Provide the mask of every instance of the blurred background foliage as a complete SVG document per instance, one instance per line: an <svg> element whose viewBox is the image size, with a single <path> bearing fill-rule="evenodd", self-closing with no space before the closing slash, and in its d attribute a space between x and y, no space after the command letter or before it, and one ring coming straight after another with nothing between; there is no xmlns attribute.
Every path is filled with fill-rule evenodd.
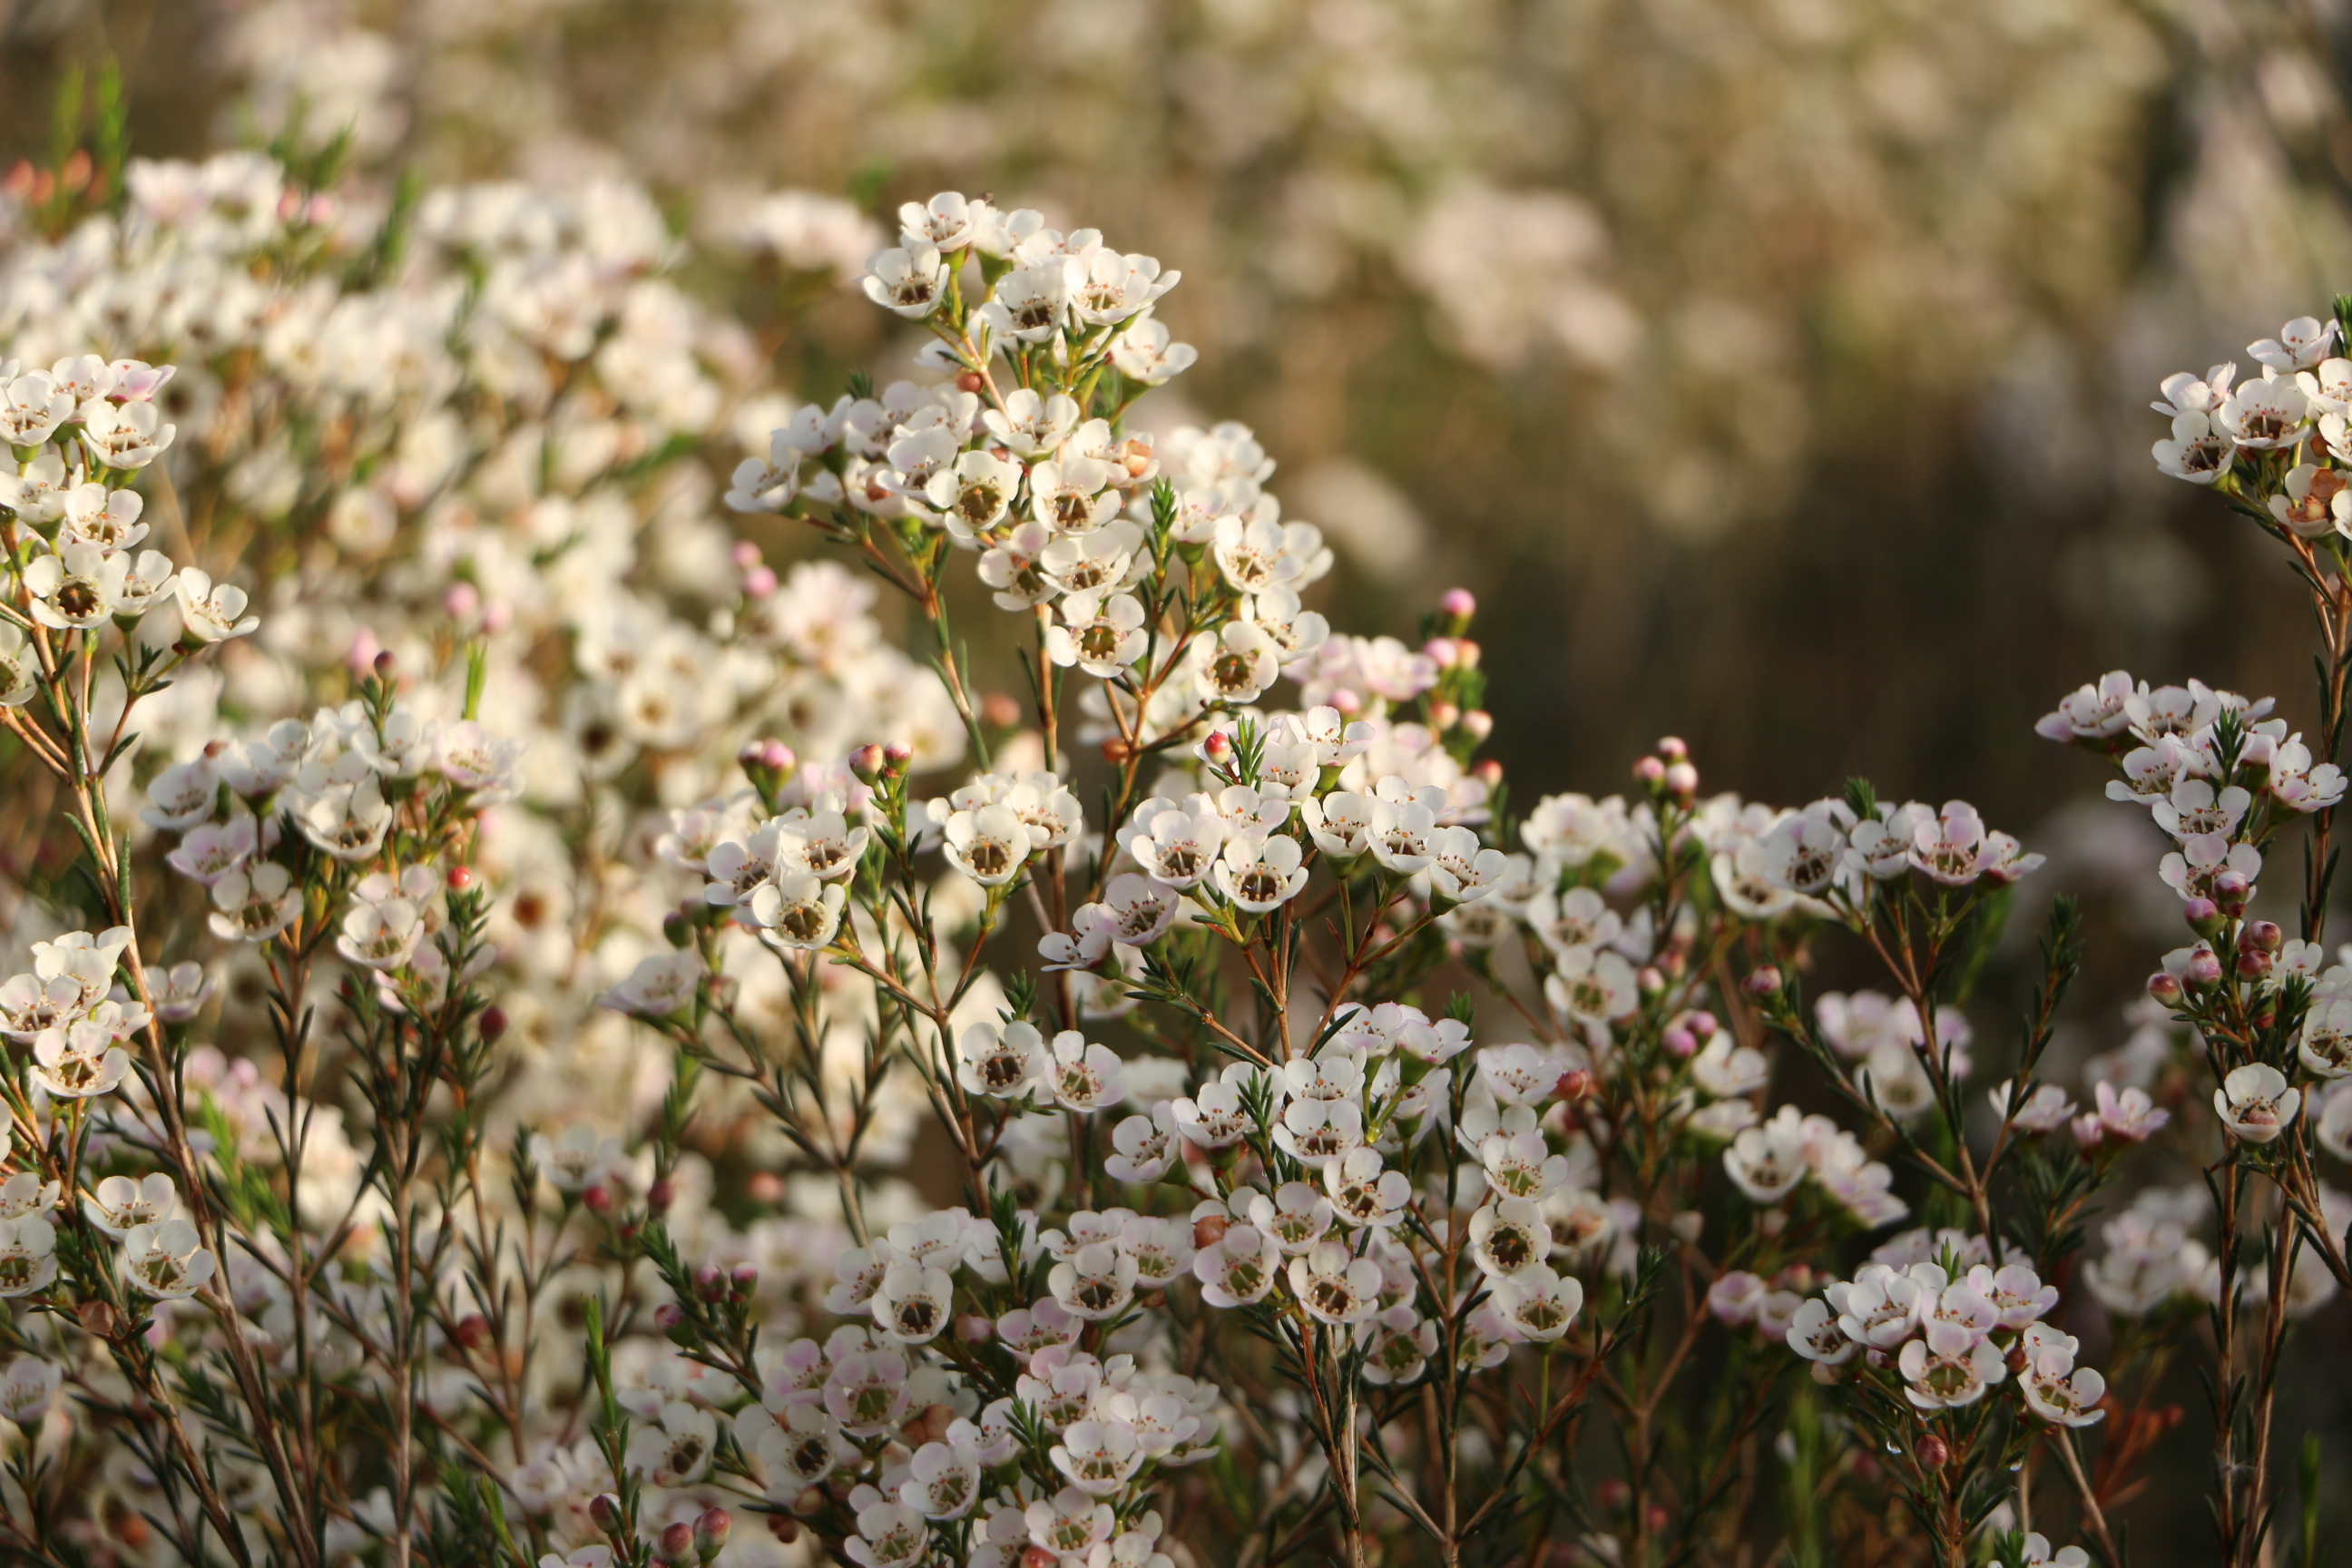
<svg viewBox="0 0 2352 1568"><path fill-rule="evenodd" d="M159 157L348 130L358 178L630 178L651 185L695 247L690 280L751 324L786 387L829 399L855 366L904 363L885 318L842 289L781 286L812 268L853 268L882 235L845 205L766 198L789 189L846 199L870 215L951 186L1089 225L1185 272L1161 313L1202 365L1139 411L1146 426L1239 417L1283 463L1275 489L1339 542L1343 627L1399 632L1449 583L1477 592L1497 754L1520 793L1615 789L1630 759L1663 730L1691 739L1709 785L1796 803L1865 772L1887 795L1969 796L2057 861L2046 881L2103 900L2121 932L2095 955L2106 997L2077 1024L2076 1058L2122 1037L2112 1004L2179 934L2175 901L2153 882L2154 831L2091 795L2092 771L2030 729L2060 692L2112 667L2277 695L2298 724L2313 719L2305 612L2276 550L2147 460L2158 378L2227 357L2352 284L2352 6L2340 0L0 0L0 163L43 156L68 68L120 62L134 153ZM2197 1392L2179 1477L2127 1509L2149 1560L2198 1561ZM2352 1429L2352 1363L2336 1304L2329 1365L2293 1392L2292 1424Z"/></svg>

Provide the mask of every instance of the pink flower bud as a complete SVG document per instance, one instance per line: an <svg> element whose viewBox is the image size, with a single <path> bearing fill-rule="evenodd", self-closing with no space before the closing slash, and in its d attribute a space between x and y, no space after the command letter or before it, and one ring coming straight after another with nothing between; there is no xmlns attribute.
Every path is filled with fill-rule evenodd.
<svg viewBox="0 0 2352 1568"><path fill-rule="evenodd" d="M652 1316L655 1326L665 1332L676 1328L685 1321L684 1310L675 1303L665 1303L656 1308Z"/></svg>
<svg viewBox="0 0 2352 1568"><path fill-rule="evenodd" d="M485 632L493 635L502 632L512 623L513 610L510 604L501 599L488 602L482 613L482 626Z"/></svg>
<svg viewBox="0 0 2352 1568"><path fill-rule="evenodd" d="M1676 1058L1686 1058L1696 1054L1699 1043L1692 1031L1683 1027L1675 1027L1666 1031L1663 1038L1664 1048Z"/></svg>
<svg viewBox="0 0 2352 1568"><path fill-rule="evenodd" d="M1697 771L1694 765L1686 762L1675 762L1665 769L1664 784L1669 793L1681 799L1687 799L1695 795L1699 783Z"/></svg>
<svg viewBox="0 0 2352 1568"><path fill-rule="evenodd" d="M1588 1068L1575 1068L1562 1074L1555 1087L1555 1093L1562 1101L1573 1102L1588 1097L1594 1091L1595 1077Z"/></svg>
<svg viewBox="0 0 2352 1568"><path fill-rule="evenodd" d="M985 1342L994 1336L994 1325L992 1321L984 1315L968 1314L957 1318L956 1328L958 1339L965 1342L977 1343Z"/></svg>
<svg viewBox="0 0 2352 1568"><path fill-rule="evenodd" d="M2258 950L2242 950L2238 955L2235 968L2240 977L2251 980L2258 980L2267 976L2273 966L2272 956Z"/></svg>
<svg viewBox="0 0 2352 1568"><path fill-rule="evenodd" d="M2155 1000L2167 1005L2177 1005L2185 994L2179 978L2166 971L2158 971L2149 976L2147 983L2147 992Z"/></svg>
<svg viewBox="0 0 2352 1568"><path fill-rule="evenodd" d="M1210 761L1222 764L1232 757L1234 751L1233 742L1224 731L1213 731L1203 742L1203 752Z"/></svg>
<svg viewBox="0 0 2352 1568"><path fill-rule="evenodd" d="M1493 732L1494 720L1490 712L1480 708L1464 711L1460 721L1462 729L1475 742L1483 742Z"/></svg>
<svg viewBox="0 0 2352 1568"><path fill-rule="evenodd" d="M2210 937L2217 933L2222 922L2222 917L2217 904L2210 899L2199 897L2187 900L2183 905L2183 914L2188 922L2199 934Z"/></svg>
<svg viewBox="0 0 2352 1568"><path fill-rule="evenodd" d="M1472 768L1471 774L1491 789L1501 783L1503 776L1503 766L1497 759L1489 758L1482 760Z"/></svg>
<svg viewBox="0 0 2352 1568"><path fill-rule="evenodd" d="M2212 896L2223 913L2234 916L2242 913L2246 900L2252 889L2252 883L2242 874L2233 870L2225 870L2217 874L2211 880Z"/></svg>
<svg viewBox="0 0 2352 1568"><path fill-rule="evenodd" d="M1950 1458L1949 1446L1940 1437L1931 1433L1918 1439L1915 1451L1921 1467L1931 1470L1942 1468Z"/></svg>
<svg viewBox="0 0 2352 1568"><path fill-rule="evenodd" d="M2284 931L2274 921L2258 921L2250 923L2242 934L2240 947L2258 950L2266 953L2276 953L2283 948Z"/></svg>
<svg viewBox="0 0 2352 1568"><path fill-rule="evenodd" d="M1329 696L1328 704L1344 716L1351 716L1360 711L1363 705L1361 697L1351 689L1345 688L1335 689Z"/></svg>
<svg viewBox="0 0 2352 1568"><path fill-rule="evenodd" d="M723 1300L727 1293L727 1282L725 1273L715 1265L707 1264L697 1269L694 1279L697 1294L704 1300L716 1302Z"/></svg>
<svg viewBox="0 0 2352 1568"><path fill-rule="evenodd" d="M756 1289L760 1276L758 1268L752 1263L746 1262L736 1264L730 1272L729 1280L731 1292L738 1297L749 1297Z"/></svg>
<svg viewBox="0 0 2352 1568"><path fill-rule="evenodd" d="M614 1207L614 1198L609 1189L601 1184L593 1184L582 1193L582 1204L592 1213L601 1216L610 1215Z"/></svg>
<svg viewBox="0 0 2352 1568"><path fill-rule="evenodd" d="M615 1533L622 1529L625 1521L618 1499L610 1493L600 1493L592 1499L588 1505L587 1510L591 1522L599 1530L608 1534Z"/></svg>
<svg viewBox="0 0 2352 1568"><path fill-rule="evenodd" d="M1643 994L1654 995L1663 991L1665 985L1664 976L1655 966L1644 965L1636 973L1636 984Z"/></svg>
<svg viewBox="0 0 2352 1568"><path fill-rule="evenodd" d="M1459 721L1461 711L1456 704L1440 699L1430 705L1428 711L1431 726L1441 731L1451 730Z"/></svg>
<svg viewBox="0 0 2352 1568"><path fill-rule="evenodd" d="M675 1184L666 1176L656 1180L646 1190L647 1211L656 1218L665 1216L676 1200Z"/></svg>
<svg viewBox="0 0 2352 1568"><path fill-rule="evenodd" d="M1662 784L1665 773L1665 764L1656 756L1645 755L1633 765L1633 773L1636 780L1643 784L1654 787Z"/></svg>
<svg viewBox="0 0 2352 1568"><path fill-rule="evenodd" d="M739 570L748 571L761 563L762 557L761 552L756 544L747 541L740 541L733 545L730 554L733 563Z"/></svg>
<svg viewBox="0 0 2352 1568"><path fill-rule="evenodd" d="M1440 599L1440 608L1443 613L1457 619L1465 619L1475 615L1477 607L1475 595L1465 588L1456 587L1447 591Z"/></svg>
<svg viewBox="0 0 2352 1568"><path fill-rule="evenodd" d="M1451 637L1439 637L1431 638L1423 645L1422 653L1442 668L1453 666L1456 653L1456 645Z"/></svg>
<svg viewBox="0 0 2352 1568"><path fill-rule="evenodd" d="M1700 1009L1690 1014L1685 1021L1687 1027L1696 1035L1703 1039L1712 1036L1720 1028L1719 1021L1709 1012Z"/></svg>
<svg viewBox="0 0 2352 1568"><path fill-rule="evenodd" d="M469 621L481 606L481 597L478 589L471 583L461 582L452 584L444 596L444 609L452 618Z"/></svg>
<svg viewBox="0 0 2352 1568"><path fill-rule="evenodd" d="M682 1521L665 1527L656 1540L656 1560L666 1564L687 1564L696 1561L695 1527Z"/></svg>
<svg viewBox="0 0 2352 1568"><path fill-rule="evenodd" d="M1457 638L1455 651L1455 664L1463 669L1475 669L1479 665L1482 655L1480 645L1467 638Z"/></svg>
<svg viewBox="0 0 2352 1568"><path fill-rule="evenodd" d="M693 1522L693 1542L698 1561L707 1563L716 1557L727 1543L731 1527L731 1518L724 1509L715 1507L707 1510Z"/></svg>
<svg viewBox="0 0 2352 1568"><path fill-rule="evenodd" d="M885 746L883 754L887 771L894 774L903 773L911 763L913 752L912 745L903 741L895 741Z"/></svg>
<svg viewBox="0 0 2352 1568"><path fill-rule="evenodd" d="M744 574L743 592L748 598L762 601L775 594L779 586L779 580L775 571L763 564L752 568Z"/></svg>
<svg viewBox="0 0 2352 1568"><path fill-rule="evenodd" d="M376 656L383 647L372 628L362 626L354 633L348 655L349 665L354 675L363 678L372 672Z"/></svg>
<svg viewBox="0 0 2352 1568"><path fill-rule="evenodd" d="M1678 737L1667 736L1658 740L1654 749L1659 756L1670 762L1680 761L1688 757L1687 744Z"/></svg>
<svg viewBox="0 0 2352 1568"><path fill-rule="evenodd" d="M1761 997L1775 995L1782 989L1783 978L1777 966L1764 965L1751 972L1744 983L1749 994Z"/></svg>
<svg viewBox="0 0 2352 1568"><path fill-rule="evenodd" d="M877 743L868 743L854 750L849 755L848 765L852 773L860 779L870 783L880 775L884 763L884 749Z"/></svg>
<svg viewBox="0 0 2352 1568"><path fill-rule="evenodd" d="M2217 984L2222 977L2222 966L2218 956L2209 950L2200 948L2190 955L2187 966L2189 983L2200 987Z"/></svg>

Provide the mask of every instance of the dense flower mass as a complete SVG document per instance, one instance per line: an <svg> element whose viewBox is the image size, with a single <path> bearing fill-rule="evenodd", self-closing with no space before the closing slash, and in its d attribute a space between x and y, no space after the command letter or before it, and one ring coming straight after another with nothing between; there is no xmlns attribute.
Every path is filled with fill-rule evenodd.
<svg viewBox="0 0 2352 1568"><path fill-rule="evenodd" d="M1965 802L1883 801L1864 781L1792 810L1708 793L1685 744L1661 740L1622 795L1513 796L1494 761L1471 595L1444 594L1410 640L1334 626L1329 536L1277 499L1275 462L1240 425L1131 429L1134 402L1195 363L1158 314L1182 275L1096 232L953 192L910 203L855 275L864 298L924 341L908 376L801 405L768 391L753 344L672 279L679 242L633 187L452 186L374 212L263 155L127 167L121 207L0 251L5 779L79 878L28 881L21 970L0 984L9 1140L0 1194L0 1414L16 1426L0 1546L43 1561L877 1563L1146 1568L1313 1550L1350 1564L1535 1557L1557 1539L1602 1563L1714 1552L1749 1527L1728 1496L1738 1450L1785 1408L1796 1560L1861 1527L1901 1561L2074 1562L1993 1503L2068 1519L2120 1568L2105 1512L2133 1449L2095 1481L2078 1455L2164 1334L2210 1305L2222 1363L2275 1367L2287 1328L2345 1282L2346 1201L2317 1172L2352 1146L2352 957L2326 952L2320 869L2296 939L2250 910L2282 832L2328 835L2342 681L2306 738L2265 700L2111 675L2065 699L2040 730L2098 753L2174 847L2150 866L2195 940L2162 960L2129 1045L2073 1090L2040 1076L2080 947L2073 904L2056 904L2022 1042L1979 1037L1966 1010L2019 888L2045 860ZM2336 647L2350 612L2333 497L2352 370L2315 320L2255 346L2263 378L2167 382L2161 466L2239 500L2305 566ZM2147 1144L2220 1160L2213 1212L2150 1186L2077 1258L2096 1194ZM2268 1479L2232 1460L2221 1514L2233 1563L2259 1555ZM983 686L965 605L1017 649L1030 703ZM1876 962L1885 987L1801 996L1817 948ZM1614 1424L1624 1476L1574 1485L1590 1421ZM2225 1378L2224 1446L2264 1398Z"/></svg>

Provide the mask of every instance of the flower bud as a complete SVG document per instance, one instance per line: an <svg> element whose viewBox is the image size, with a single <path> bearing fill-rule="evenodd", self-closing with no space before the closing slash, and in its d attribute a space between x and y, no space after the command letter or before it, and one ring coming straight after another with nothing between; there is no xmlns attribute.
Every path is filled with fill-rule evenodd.
<svg viewBox="0 0 2352 1568"><path fill-rule="evenodd" d="M2257 950L2242 949L2237 957L2235 967L2237 973L2243 979L2259 980L2268 975L2273 966L2272 955Z"/></svg>
<svg viewBox="0 0 2352 1568"><path fill-rule="evenodd" d="M2247 925L2242 933L2240 943L2242 950L2253 950L2275 955L2281 950L2284 942L2284 931L2274 921L2258 921Z"/></svg>
<svg viewBox="0 0 2352 1568"><path fill-rule="evenodd" d="M92 1297L76 1307L76 1315L85 1331L95 1338L107 1339L112 1337L117 1325L118 1316L112 1306L102 1299Z"/></svg>
<svg viewBox="0 0 2352 1568"><path fill-rule="evenodd" d="M1445 592L1441 597L1439 606L1444 614L1459 621L1467 619L1475 614L1477 605L1474 595L1466 588L1455 587Z"/></svg>
<svg viewBox="0 0 2352 1568"><path fill-rule="evenodd" d="M462 621L470 619L480 609L481 600L478 589L471 583L460 582L453 584L446 593L443 601L445 612L454 619Z"/></svg>
<svg viewBox="0 0 2352 1568"><path fill-rule="evenodd" d="M1443 700L1439 700L1430 704L1428 710L1429 721L1433 728L1442 731L1453 729L1461 718L1461 710L1455 703Z"/></svg>
<svg viewBox="0 0 2352 1568"><path fill-rule="evenodd" d="M1471 775L1491 789L1500 784L1503 777L1503 768L1499 761L1493 758L1483 759L1471 769Z"/></svg>
<svg viewBox="0 0 2352 1568"><path fill-rule="evenodd" d="M1461 729L1475 742L1483 742L1492 734L1495 721L1491 713L1482 708L1465 710L1460 719Z"/></svg>
<svg viewBox="0 0 2352 1568"><path fill-rule="evenodd" d="M1213 731L1202 743L1202 751L1207 759L1214 764L1223 765L1230 762L1235 749L1230 737L1224 731Z"/></svg>
<svg viewBox="0 0 2352 1568"><path fill-rule="evenodd" d="M614 1206L613 1194L603 1184L592 1184L582 1194L582 1204L592 1213L601 1216L607 1216L612 1213Z"/></svg>
<svg viewBox="0 0 2352 1568"><path fill-rule="evenodd" d="M461 1319L456 1326L456 1338L468 1350L478 1350L489 1342L492 1336L492 1328L486 1317L478 1313L471 1313Z"/></svg>
<svg viewBox="0 0 2352 1568"><path fill-rule="evenodd" d="M1654 788L1663 784L1665 773L1665 763L1654 755L1646 755L1637 761L1633 769L1633 777L1640 783Z"/></svg>
<svg viewBox="0 0 2352 1568"><path fill-rule="evenodd" d="M1011 729L1021 721L1022 707L1017 700L1005 692L992 691L983 696L981 706L981 717L984 724L998 730Z"/></svg>
<svg viewBox="0 0 2352 1568"><path fill-rule="evenodd" d="M714 1264L705 1264L695 1272L694 1279L697 1294L704 1300L713 1302L723 1300L727 1294L727 1281L725 1273Z"/></svg>
<svg viewBox="0 0 2352 1568"><path fill-rule="evenodd" d="M894 741L884 747L885 770L894 776L903 774L910 765L913 755L913 749L910 743L903 741Z"/></svg>
<svg viewBox="0 0 2352 1568"><path fill-rule="evenodd" d="M758 545L749 541L738 541L731 549L730 557L737 570L747 571L761 563L763 555Z"/></svg>
<svg viewBox="0 0 2352 1568"><path fill-rule="evenodd" d="M1654 966L1645 965L1636 972L1636 984L1642 994L1647 995L1656 995L1664 990L1666 982L1662 973Z"/></svg>
<svg viewBox="0 0 2352 1568"><path fill-rule="evenodd" d="M752 599L764 599L775 595L779 586L779 580L774 569L760 564L745 574L743 584L743 591L746 596Z"/></svg>
<svg viewBox="0 0 2352 1568"><path fill-rule="evenodd" d="M379 679L389 679L394 671L397 660L389 649L376 652L372 662L373 671Z"/></svg>
<svg viewBox="0 0 2352 1568"><path fill-rule="evenodd" d="M780 1542L790 1544L797 1541L801 1528L795 1520L785 1514L772 1514L765 1516L768 1531Z"/></svg>
<svg viewBox="0 0 2352 1568"><path fill-rule="evenodd" d="M664 938L673 949L683 950L691 944L693 937L692 926L688 917L681 912L673 910L663 917L662 927Z"/></svg>
<svg viewBox="0 0 2352 1568"><path fill-rule="evenodd" d="M2201 988L2218 984L2223 975L2220 958L2209 949L2200 948L2190 955L2187 965L2189 984Z"/></svg>
<svg viewBox="0 0 2352 1568"><path fill-rule="evenodd" d="M1457 649L1454 640L1449 637L1440 637L1429 639L1423 645L1422 653L1441 668L1451 667L1455 659Z"/></svg>
<svg viewBox="0 0 2352 1568"><path fill-rule="evenodd" d="M674 1183L667 1176L654 1181L647 1189L646 1199L648 1213L656 1219L667 1215L675 1201L676 1190Z"/></svg>
<svg viewBox="0 0 2352 1568"><path fill-rule="evenodd" d="M1563 1073L1556 1084L1555 1093L1562 1101L1573 1102L1588 1097L1593 1092L1595 1082L1594 1076L1590 1069L1579 1068Z"/></svg>
<svg viewBox="0 0 2352 1568"><path fill-rule="evenodd" d="M1676 1058L1686 1058L1696 1054L1698 1045L1696 1036L1687 1028L1677 1026L1667 1030L1662 1038L1665 1050Z"/></svg>
<svg viewBox="0 0 2352 1568"><path fill-rule="evenodd" d="M982 1314L963 1314L956 1320L957 1339L968 1343L983 1343L994 1337L993 1321Z"/></svg>
<svg viewBox="0 0 2352 1568"><path fill-rule="evenodd" d="M1686 762L1676 762L1666 767L1664 783L1666 790L1678 799L1686 801L1696 795L1699 781L1698 773L1694 765Z"/></svg>
<svg viewBox="0 0 2352 1568"><path fill-rule="evenodd" d="M2233 917L2242 914L2247 900L2252 889L2252 882L2240 872L2225 870L2214 876L2211 881L2212 896L2223 913Z"/></svg>
<svg viewBox="0 0 2352 1568"><path fill-rule="evenodd" d="M656 1561L665 1564L681 1564L696 1562L696 1531L694 1526L679 1521L665 1527L656 1537L655 1548Z"/></svg>
<svg viewBox="0 0 2352 1568"><path fill-rule="evenodd" d="M1212 1214L1196 1220L1193 1226L1193 1241L1196 1248L1204 1249L1219 1242L1230 1227L1231 1221L1223 1215Z"/></svg>
<svg viewBox="0 0 2352 1568"><path fill-rule="evenodd" d="M849 755L848 765L853 774L864 782L872 783L882 773L884 763L884 750L879 744L870 742L856 749Z"/></svg>
<svg viewBox="0 0 2352 1568"><path fill-rule="evenodd" d="M1941 1468L1950 1458L1948 1445L1940 1437L1931 1433L1920 1438L1915 1448L1915 1454L1922 1467L1930 1470Z"/></svg>
<svg viewBox="0 0 2352 1568"><path fill-rule="evenodd" d="M1669 1230L1686 1245L1696 1245L1703 1234L1705 1222L1703 1214L1696 1210L1685 1209L1675 1213L1669 1220Z"/></svg>
<svg viewBox="0 0 2352 1568"><path fill-rule="evenodd" d="M2189 900L2183 904L2183 913L2188 922L2199 934L2209 938L2216 935L2224 922L2220 908L2212 900L2200 897Z"/></svg>
<svg viewBox="0 0 2352 1568"><path fill-rule="evenodd" d="M1753 995L1766 997L1777 994L1783 987L1783 976L1776 966L1763 965L1751 972L1746 978L1745 987Z"/></svg>
<svg viewBox="0 0 2352 1568"><path fill-rule="evenodd" d="M1473 669L1477 668L1481 660L1482 649L1479 644L1467 638L1456 638L1455 643L1455 663L1457 667L1465 669Z"/></svg>
<svg viewBox="0 0 2352 1568"><path fill-rule="evenodd" d="M744 1262L734 1266L728 1276L730 1293L738 1299L748 1299L756 1289L760 1276L759 1268L753 1263Z"/></svg>
<svg viewBox="0 0 2352 1568"><path fill-rule="evenodd" d="M1687 758L1688 751L1686 743L1678 737L1667 736L1660 738L1654 748L1656 754L1669 762L1682 761Z"/></svg>
<svg viewBox="0 0 2352 1568"><path fill-rule="evenodd" d="M509 1017L501 1007L493 1005L485 1008L477 1020L478 1034L484 1043L492 1043L503 1036L509 1025Z"/></svg>
<svg viewBox="0 0 2352 1568"><path fill-rule="evenodd" d="M1060 1560L1056 1555L1045 1547L1032 1543L1024 1547L1019 1561L1021 1568L1055 1568Z"/></svg>
<svg viewBox="0 0 2352 1568"><path fill-rule="evenodd" d="M1334 689L1327 699L1330 706L1346 717L1351 717L1361 711L1363 704L1361 697L1351 689L1339 688Z"/></svg>
<svg viewBox="0 0 2352 1568"><path fill-rule="evenodd" d="M656 1308L652 1315L655 1326L666 1333L685 1322L685 1312L675 1303L664 1303Z"/></svg>
<svg viewBox="0 0 2352 1568"><path fill-rule="evenodd" d="M797 760L793 750L781 740L771 738L760 742L760 761L762 766L782 773L793 769Z"/></svg>
<svg viewBox="0 0 2352 1568"><path fill-rule="evenodd" d="M587 1510L590 1521L596 1528L609 1535L618 1533L624 1527L624 1518L619 1500L611 1493L599 1493L589 1501Z"/></svg>
<svg viewBox="0 0 2352 1568"><path fill-rule="evenodd" d="M726 1545L731 1529L731 1518L724 1509L714 1507L702 1513L694 1522L692 1531L693 1543L698 1559L705 1564L712 1561Z"/></svg>
<svg viewBox="0 0 2352 1568"><path fill-rule="evenodd" d="M2185 993L2179 978L2166 971L2159 971L2151 974L2147 981L2147 994L2159 1003L2169 1006L2178 1005Z"/></svg>

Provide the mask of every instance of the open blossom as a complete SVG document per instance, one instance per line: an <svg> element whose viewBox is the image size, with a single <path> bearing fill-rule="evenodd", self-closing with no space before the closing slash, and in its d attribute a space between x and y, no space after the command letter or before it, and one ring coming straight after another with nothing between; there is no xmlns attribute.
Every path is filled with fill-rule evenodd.
<svg viewBox="0 0 2352 1568"><path fill-rule="evenodd" d="M165 1300L184 1300L195 1294L215 1274L217 1265L214 1253L201 1246L201 1237L194 1226L183 1219L137 1225L121 1239L122 1274L125 1283L145 1295Z"/></svg>
<svg viewBox="0 0 2352 1568"><path fill-rule="evenodd" d="M2279 1070L2257 1062L2232 1070L2213 1095L2214 1108L2232 1134L2243 1142L2260 1144L2274 1142L2296 1115L2302 1101L2301 1091L2290 1087Z"/></svg>

